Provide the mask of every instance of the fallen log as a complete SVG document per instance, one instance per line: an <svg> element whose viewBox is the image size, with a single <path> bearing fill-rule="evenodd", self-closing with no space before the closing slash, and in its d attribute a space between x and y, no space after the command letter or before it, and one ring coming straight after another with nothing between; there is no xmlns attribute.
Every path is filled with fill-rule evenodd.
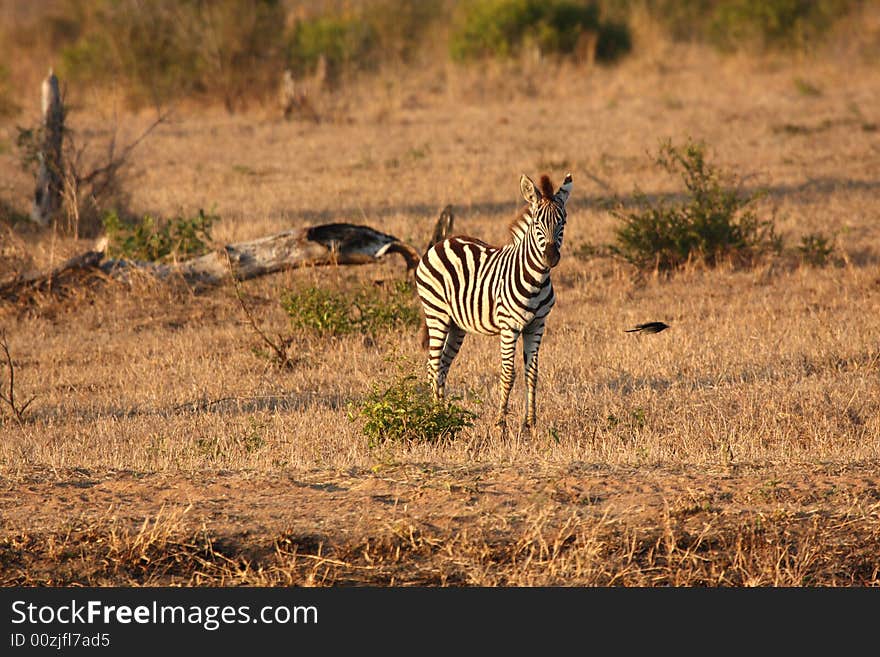
<svg viewBox="0 0 880 657"><path fill-rule="evenodd" d="M228 281L232 272L236 280L242 281L294 268L336 265L359 265L377 262L389 254L395 253L403 256L408 272L412 272L420 260L420 254L415 248L393 236L376 230L368 226L345 223L331 223L291 230L246 242L228 245L199 257L176 263L156 263L105 258L107 243L105 238L92 250L74 257L50 272L20 276L0 286L0 299L15 303L24 301L35 295L59 292L81 284L85 281L106 278L123 280L134 271L148 273L161 279L176 277L197 288L216 286ZM451 206L447 206L440 215L430 244L451 232L453 221Z"/></svg>
<svg viewBox="0 0 880 657"><path fill-rule="evenodd" d="M228 245L199 257L178 263L163 264L122 261L108 261L100 265L112 272L134 267L139 270L148 271L160 278L179 276L190 285L209 286L221 284L229 277L231 266L237 280L242 281L294 268L314 266L367 264L377 262L388 253L400 253L411 271L419 263L419 254L414 248L394 237L366 226L343 223L334 223L287 231L248 242Z"/></svg>

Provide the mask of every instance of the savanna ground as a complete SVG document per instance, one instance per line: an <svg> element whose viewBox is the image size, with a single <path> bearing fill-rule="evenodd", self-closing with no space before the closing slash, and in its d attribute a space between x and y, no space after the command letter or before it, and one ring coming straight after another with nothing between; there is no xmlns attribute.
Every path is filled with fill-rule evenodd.
<svg viewBox="0 0 880 657"><path fill-rule="evenodd" d="M139 146L127 179L131 207L165 216L211 208L222 217L213 232L218 244L246 240L298 226L337 221L369 224L422 248L443 205L453 204L457 229L499 244L519 203L519 174L575 177L562 261L552 275L558 298L542 347L538 404L539 428L530 439L493 435L498 340L469 336L451 372L449 390L480 417L455 440L432 444L387 443L372 447L349 413L374 385L392 381L401 366L420 373L424 359L417 328L322 339L304 335L292 370L280 369L254 350L261 345L231 287L196 293L179 284L138 279L2 311L20 400L36 395L21 425L7 413L0 425L0 584L9 585L875 585L880 581L880 221L879 68L866 61L721 57L701 47L663 46L608 69L541 64L435 69L412 81L388 76L348 90L330 122L283 121L271 107L238 115L183 108ZM616 223L602 201L631 198L635 188L660 198L682 190L650 157L664 137L680 144L689 137L706 142L713 162L740 175L749 190L767 190L755 207L785 238L786 251L748 268L692 266L672 276L639 275L630 265L580 247L613 242ZM330 288L404 279L405 267L395 256L375 266L301 269L243 283L244 299L268 335L290 335L290 319L278 304L282 290L310 285ZM42 270L92 245L19 225L3 229L4 257ZM0 131L0 193L28 195L29 183L13 153L14 122ZM110 118L97 99L84 97L70 121L96 142L108 138ZM834 253L825 267L801 263L795 247L810 232L833 237ZM671 328L654 336L625 333L634 323L664 320ZM152 119L147 112L121 116L123 129L135 134ZM516 418L521 411L523 384L518 378L511 403Z"/></svg>

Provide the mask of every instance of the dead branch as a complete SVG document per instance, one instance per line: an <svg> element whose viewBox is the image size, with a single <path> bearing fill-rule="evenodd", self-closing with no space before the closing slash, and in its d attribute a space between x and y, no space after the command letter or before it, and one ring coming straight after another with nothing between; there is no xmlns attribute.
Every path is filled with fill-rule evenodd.
<svg viewBox="0 0 880 657"><path fill-rule="evenodd" d="M78 145L74 133L69 131L65 150L64 189L64 198L67 208L68 219L73 227L73 233L75 237L79 236L81 217L85 203L90 203L94 214L104 201L119 192L119 173L128 163L132 153L155 129L169 120L170 112L159 108L155 119L133 140L118 150L118 121L114 115L112 131L104 158L90 170L84 171L88 144Z"/></svg>
<svg viewBox="0 0 880 657"><path fill-rule="evenodd" d="M20 425L24 424L25 419L24 415L27 409L36 397L34 395L27 401L23 405L19 406L15 400L15 367L8 346L8 342L4 331L0 335L0 348L4 352L8 375L8 380L7 393L0 389L0 398L10 409L14 417Z"/></svg>
<svg viewBox="0 0 880 657"><path fill-rule="evenodd" d="M47 273L37 273L18 276L0 286L0 299L12 303L24 302L42 294L55 294L74 287L80 287L97 278L105 281L108 277L102 263L104 253L100 251L90 251L74 257Z"/></svg>
<svg viewBox="0 0 880 657"><path fill-rule="evenodd" d="M92 195L98 196L106 187L112 178L127 162L129 157L136 147L141 143L159 126L167 122L171 112L160 111L156 119L135 139L124 147L119 154L115 154L117 132L116 131L116 124L114 120L114 132L108 145L106 164L96 168L87 174L77 177L77 183L79 187L86 185L92 185ZM103 176L104 182L99 184L94 182Z"/></svg>
<svg viewBox="0 0 880 657"><path fill-rule="evenodd" d="M279 342L272 341L259 326L246 304L244 300L240 281L237 276L233 266L231 258L227 256L227 260L230 276L233 282L234 291L240 305L251 327L258 336L275 354L277 364L282 368L288 369L292 369L293 365L293 361L288 353L289 341L284 339L281 335L278 336Z"/></svg>

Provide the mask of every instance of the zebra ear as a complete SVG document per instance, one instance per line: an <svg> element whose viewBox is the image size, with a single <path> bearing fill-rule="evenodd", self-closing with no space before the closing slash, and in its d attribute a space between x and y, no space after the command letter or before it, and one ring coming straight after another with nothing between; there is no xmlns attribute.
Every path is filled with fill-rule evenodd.
<svg viewBox="0 0 880 657"><path fill-rule="evenodd" d="M564 205L569 198L572 187L572 178L571 173L567 173L563 183L555 195L558 202Z"/></svg>
<svg viewBox="0 0 880 657"><path fill-rule="evenodd" d="M535 205L541 200L542 196L539 190L531 179L524 174L522 174L520 183L521 187L521 191L524 198L530 205Z"/></svg>

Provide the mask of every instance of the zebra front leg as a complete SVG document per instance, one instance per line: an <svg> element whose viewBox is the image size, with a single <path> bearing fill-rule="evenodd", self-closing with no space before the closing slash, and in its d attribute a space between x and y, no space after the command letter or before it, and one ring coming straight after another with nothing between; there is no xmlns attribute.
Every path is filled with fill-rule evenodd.
<svg viewBox="0 0 880 657"><path fill-rule="evenodd" d="M520 332L510 329L504 329L501 333L501 373L499 385L500 396L496 426L500 428L502 436L506 435L506 418L510 394L513 386L515 369L514 364L516 343Z"/></svg>
<svg viewBox="0 0 880 657"><path fill-rule="evenodd" d="M528 434L536 425L536 394L538 374L538 353L543 333L543 326L537 332L523 332L523 351L526 391L526 409L522 429L524 434Z"/></svg>

